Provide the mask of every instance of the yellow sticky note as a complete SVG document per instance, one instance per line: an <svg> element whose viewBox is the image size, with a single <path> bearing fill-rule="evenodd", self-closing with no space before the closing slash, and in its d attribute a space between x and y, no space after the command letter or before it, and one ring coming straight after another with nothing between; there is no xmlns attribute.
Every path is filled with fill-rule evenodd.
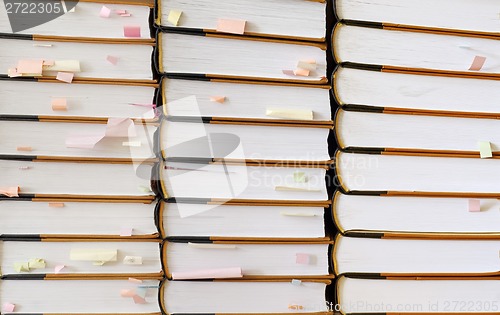
<svg viewBox="0 0 500 315"><path fill-rule="evenodd" d="M33 258L29 260L28 265L30 269L43 269L46 267L46 263L43 259L37 258Z"/></svg>
<svg viewBox="0 0 500 315"><path fill-rule="evenodd" d="M303 172L294 172L293 174L294 178L294 182L301 183L306 183L307 181L307 177L305 173Z"/></svg>
<svg viewBox="0 0 500 315"><path fill-rule="evenodd" d="M276 108L270 108L266 110L266 115L270 117L286 119L299 120L313 120L313 111L309 110L296 109Z"/></svg>
<svg viewBox="0 0 500 315"><path fill-rule="evenodd" d="M28 272L30 271L29 267L29 263L27 262L18 262L14 263L14 268L16 271L17 272Z"/></svg>
<svg viewBox="0 0 500 315"><path fill-rule="evenodd" d="M481 159L482 158L491 158L493 157L492 150L490 142L484 141L480 141L478 142L480 154Z"/></svg>
<svg viewBox="0 0 500 315"><path fill-rule="evenodd" d="M49 71L53 71L72 72L79 72L81 71L80 62L77 60L55 60L53 64L51 65L43 66L44 70Z"/></svg>
<svg viewBox="0 0 500 315"><path fill-rule="evenodd" d="M167 17L168 22L169 22L175 26L178 26L178 24L182 14L182 11L171 9L168 15L168 19Z"/></svg>
<svg viewBox="0 0 500 315"><path fill-rule="evenodd" d="M107 262L117 261L117 256L118 252L117 250L103 249L81 249L71 249L70 254L70 260L81 261L92 261L94 265L102 265Z"/></svg>

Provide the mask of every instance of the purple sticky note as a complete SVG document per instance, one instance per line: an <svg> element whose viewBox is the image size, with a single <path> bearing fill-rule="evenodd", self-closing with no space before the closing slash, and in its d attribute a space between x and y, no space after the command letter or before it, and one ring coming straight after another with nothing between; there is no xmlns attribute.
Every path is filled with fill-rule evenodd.
<svg viewBox="0 0 500 315"><path fill-rule="evenodd" d="M479 212L481 211L480 206L480 200L478 199L469 199L469 212Z"/></svg>
<svg viewBox="0 0 500 315"><path fill-rule="evenodd" d="M141 29L139 25L127 25L125 26L124 27L124 35L125 37L136 38L140 38L141 36Z"/></svg>
<svg viewBox="0 0 500 315"><path fill-rule="evenodd" d="M106 59L109 62L114 65L117 65L118 61L119 58L115 56L109 55L108 55Z"/></svg>
<svg viewBox="0 0 500 315"><path fill-rule="evenodd" d="M106 6L102 6L99 16L100 14L100 17L107 18L109 17L111 13L111 9L110 9L107 7Z"/></svg>

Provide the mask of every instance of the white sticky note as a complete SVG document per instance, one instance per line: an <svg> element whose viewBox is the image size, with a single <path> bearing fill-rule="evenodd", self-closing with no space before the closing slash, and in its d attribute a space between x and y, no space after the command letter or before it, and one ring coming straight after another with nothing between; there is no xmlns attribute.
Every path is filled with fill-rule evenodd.
<svg viewBox="0 0 500 315"><path fill-rule="evenodd" d="M77 60L54 60L54 64L53 65L49 65L43 66L44 70L49 71L53 71L74 72L81 72L80 62Z"/></svg>
<svg viewBox="0 0 500 315"><path fill-rule="evenodd" d="M490 142L484 141L479 141L478 144L481 158L492 158L493 156L492 150Z"/></svg>
<svg viewBox="0 0 500 315"><path fill-rule="evenodd" d="M123 260L123 264L128 265L142 265L143 263L143 258L140 256L125 256Z"/></svg>
<svg viewBox="0 0 500 315"><path fill-rule="evenodd" d="M70 260L77 261L92 261L101 265L107 262L113 261L117 261L118 252L116 249L112 250L108 249L95 249L77 248L75 249L71 249L70 254Z"/></svg>
<svg viewBox="0 0 500 315"><path fill-rule="evenodd" d="M299 120L313 120L314 117L313 112L314 111L302 109L296 109L276 108L270 108L266 110L266 115L270 117L286 119Z"/></svg>

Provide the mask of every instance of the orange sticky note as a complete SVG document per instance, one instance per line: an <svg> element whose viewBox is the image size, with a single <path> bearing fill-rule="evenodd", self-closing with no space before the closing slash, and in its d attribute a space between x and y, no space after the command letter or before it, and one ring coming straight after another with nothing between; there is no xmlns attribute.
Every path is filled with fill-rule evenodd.
<svg viewBox="0 0 500 315"><path fill-rule="evenodd" d="M11 187L0 187L0 195L4 195L8 197L19 197L20 186L13 186Z"/></svg>
<svg viewBox="0 0 500 315"><path fill-rule="evenodd" d="M310 71L305 69L299 68L295 70L294 71L294 75L299 76L309 76L310 72Z"/></svg>
<svg viewBox="0 0 500 315"><path fill-rule="evenodd" d="M15 149L18 151L24 151L28 152L32 151L32 147L28 146L19 146Z"/></svg>
<svg viewBox="0 0 500 315"><path fill-rule="evenodd" d="M57 80L68 83L72 83L74 76L74 74L73 73L65 72L58 72L56 78Z"/></svg>
<svg viewBox="0 0 500 315"><path fill-rule="evenodd" d="M288 309L293 310L302 310L304 307L302 305L292 304L293 305L288 305Z"/></svg>
<svg viewBox="0 0 500 315"><path fill-rule="evenodd" d="M218 19L216 31L221 32L236 34L244 34L245 30L246 22L245 20L223 19Z"/></svg>
<svg viewBox="0 0 500 315"><path fill-rule="evenodd" d="M469 212L479 212L481 211L480 206L480 200L478 199L469 199Z"/></svg>
<svg viewBox="0 0 500 315"><path fill-rule="evenodd" d="M469 69L469 70L473 71L477 71L481 70L486 60L486 57L480 56L475 56L473 61Z"/></svg>
<svg viewBox="0 0 500 315"><path fill-rule="evenodd" d="M145 298L141 297L137 294L133 296L134 303L137 304L146 304L146 302Z"/></svg>
<svg viewBox="0 0 500 315"><path fill-rule="evenodd" d="M18 73L29 74L36 74L40 75L42 74L43 64L43 60L41 59L24 59L18 61L17 70Z"/></svg>
<svg viewBox="0 0 500 315"><path fill-rule="evenodd" d="M54 208L61 208L65 206L65 204L61 202L50 202L49 205L49 207Z"/></svg>
<svg viewBox="0 0 500 315"><path fill-rule="evenodd" d="M139 279L133 278L128 278L128 281L135 283L143 283L143 281Z"/></svg>
<svg viewBox="0 0 500 315"><path fill-rule="evenodd" d="M140 38L141 36L141 29L139 25L127 25L125 26L124 27L124 37L137 38L137 37Z"/></svg>
<svg viewBox="0 0 500 315"><path fill-rule="evenodd" d="M224 103L226 99L226 97L224 96L211 96L210 99L211 103L212 102Z"/></svg>
<svg viewBox="0 0 500 315"><path fill-rule="evenodd" d="M51 100L51 106L53 111L66 111L67 109L67 100L64 98L55 98Z"/></svg>
<svg viewBox="0 0 500 315"><path fill-rule="evenodd" d="M134 297L136 295L134 290L130 289L122 289L120 293L121 296L124 297Z"/></svg>

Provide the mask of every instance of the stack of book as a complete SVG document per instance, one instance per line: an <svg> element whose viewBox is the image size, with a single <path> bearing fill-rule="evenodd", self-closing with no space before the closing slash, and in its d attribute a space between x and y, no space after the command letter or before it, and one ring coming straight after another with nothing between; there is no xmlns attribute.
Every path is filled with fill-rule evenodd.
<svg viewBox="0 0 500 315"><path fill-rule="evenodd" d="M340 106L334 119L339 150L335 158L338 190L333 199L333 216L341 234L337 237L334 252L335 274L340 276L336 286L336 297L343 314L390 313L499 313L499 256L500 236L499 223L500 171L499 153L500 144L497 100L500 74L498 59L499 38L498 15L490 1L443 1L337 0L335 9L339 21L332 35L333 54L339 65L331 78L336 99Z"/></svg>

